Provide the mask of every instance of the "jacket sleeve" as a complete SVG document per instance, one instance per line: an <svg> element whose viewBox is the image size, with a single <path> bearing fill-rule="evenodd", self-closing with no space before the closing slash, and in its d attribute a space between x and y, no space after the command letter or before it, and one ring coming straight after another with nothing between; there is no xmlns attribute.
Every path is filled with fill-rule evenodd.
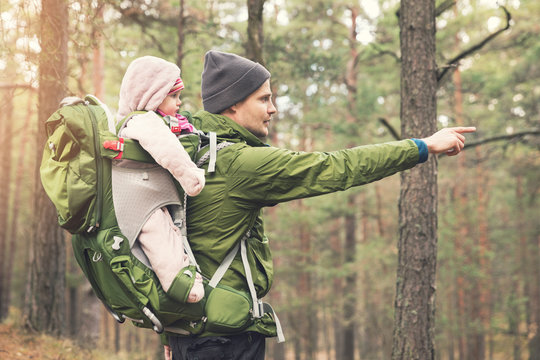
<svg viewBox="0 0 540 360"><path fill-rule="evenodd" d="M230 164L229 169L225 169L229 184L229 195L248 206L258 207L274 205L281 202L310 197L342 190L372 182L413 167L419 162L419 152L418 147L411 139L380 144L363 146L331 152L296 152L270 147L244 147Z"/></svg>

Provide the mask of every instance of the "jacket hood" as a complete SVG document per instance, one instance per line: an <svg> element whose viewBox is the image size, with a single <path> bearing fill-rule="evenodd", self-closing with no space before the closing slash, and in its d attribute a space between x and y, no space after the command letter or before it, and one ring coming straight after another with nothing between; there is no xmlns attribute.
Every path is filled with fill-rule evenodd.
<svg viewBox="0 0 540 360"><path fill-rule="evenodd" d="M256 147L263 146L267 146L266 144L254 135L251 132L228 117L223 115L215 114L201 110L193 116L192 122L196 129L201 130L206 133L209 132L214 132L221 138L231 140L234 142L243 141L247 143L248 145Z"/></svg>
<svg viewBox="0 0 540 360"><path fill-rule="evenodd" d="M145 56L136 59L129 65L123 78L120 90L117 117L117 121L121 120L130 113L134 111L152 111L156 110L166 97L168 93L180 75L180 69L177 65L160 58L152 56Z"/></svg>

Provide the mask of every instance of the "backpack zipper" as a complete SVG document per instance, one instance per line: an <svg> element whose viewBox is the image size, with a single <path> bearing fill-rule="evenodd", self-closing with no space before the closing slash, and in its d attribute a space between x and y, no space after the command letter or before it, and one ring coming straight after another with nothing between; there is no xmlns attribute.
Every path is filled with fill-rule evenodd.
<svg viewBox="0 0 540 360"><path fill-rule="evenodd" d="M87 105L87 111L89 112L94 138L94 148L95 152L94 156L96 164L97 191L97 195L96 206L97 208L95 212L96 216L95 220L95 224L90 226L87 230L87 232L92 232L95 228L99 228L102 212L103 183L102 174L102 163L100 147L99 140L99 132L97 126L97 121L95 117L94 111L89 107L92 105Z"/></svg>

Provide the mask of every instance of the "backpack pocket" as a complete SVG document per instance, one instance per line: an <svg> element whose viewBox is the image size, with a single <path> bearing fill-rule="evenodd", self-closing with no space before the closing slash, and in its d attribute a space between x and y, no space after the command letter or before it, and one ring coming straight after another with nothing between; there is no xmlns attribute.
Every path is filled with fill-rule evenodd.
<svg viewBox="0 0 540 360"><path fill-rule="evenodd" d="M120 234L109 229L91 234L79 235L74 235L72 239L73 249L78 262L97 295L104 303L109 308L119 317L119 321L123 321L126 317L135 321L143 322L145 318L141 310L143 306L147 304L147 300L141 305L139 299L129 291L127 291L121 280L116 275L109 262L110 254L109 246L105 245L110 243L109 239L113 240L113 234Z"/></svg>
<svg viewBox="0 0 540 360"><path fill-rule="evenodd" d="M205 331L220 333L234 333L242 330L247 327L252 323L251 310L251 302L247 294L223 285L220 285L213 289L208 296L205 307L207 321Z"/></svg>
<svg viewBox="0 0 540 360"><path fill-rule="evenodd" d="M115 257L111 260L110 265L113 272L130 294L136 297L140 304L147 305L149 301L154 304L159 303L159 296L154 282L143 270L135 266L133 266L131 257L128 255L122 255Z"/></svg>
<svg viewBox="0 0 540 360"><path fill-rule="evenodd" d="M84 121L86 114L95 116L93 110L87 109L86 105L62 107L46 121L47 141L44 148L40 169L41 182L46 193L56 207L59 225L72 233L80 233L93 228L99 221L99 211L97 202L98 182L97 176L99 171L95 151L95 137L90 123Z"/></svg>

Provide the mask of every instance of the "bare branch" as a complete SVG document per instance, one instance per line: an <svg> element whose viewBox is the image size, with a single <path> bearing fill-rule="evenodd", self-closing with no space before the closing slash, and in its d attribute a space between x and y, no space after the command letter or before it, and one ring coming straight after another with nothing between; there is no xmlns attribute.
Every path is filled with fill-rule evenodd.
<svg viewBox="0 0 540 360"><path fill-rule="evenodd" d="M437 17L439 16L454 5L455 4L455 0L446 0L438 6L435 10L435 17ZM398 19L399 19L400 15L400 12L401 8L398 8L398 9L395 14Z"/></svg>
<svg viewBox="0 0 540 360"><path fill-rule="evenodd" d="M149 32L148 29L149 27L145 20L149 20L153 23L161 22L162 23L170 23L172 18L170 19L156 19L151 17L145 16L133 8L124 9L120 6L116 4L112 3L111 5L118 11L120 12L125 19L129 19L134 23L140 26L142 33L149 37L156 46L161 53L166 53L165 49L154 35ZM174 27L178 24L173 23ZM173 19L177 22L176 18Z"/></svg>
<svg viewBox="0 0 540 360"><path fill-rule="evenodd" d="M454 1L456 0L446 0L438 6L435 10L435 17L437 17L439 16L447 10L454 6L456 2Z"/></svg>
<svg viewBox="0 0 540 360"><path fill-rule="evenodd" d="M512 134L504 135L500 135L471 142L465 144L464 149L472 148L489 143L498 141L518 139L524 137L528 135L532 135L539 136L540 134L540 129L533 129L531 130L527 130L519 132Z"/></svg>
<svg viewBox="0 0 540 360"><path fill-rule="evenodd" d="M33 86L29 84L19 83L2 83L4 82L0 83L0 89L4 90L17 89L27 89L33 91L37 91L37 89L33 87Z"/></svg>
<svg viewBox="0 0 540 360"><path fill-rule="evenodd" d="M512 134L495 136L466 143L463 150L471 149L485 144L498 141L517 140L529 135L540 136L540 129L531 129L533 130L528 130ZM437 158L445 157L447 155L443 153L437 155Z"/></svg>
<svg viewBox="0 0 540 360"><path fill-rule="evenodd" d="M378 44L374 43L370 43L370 46L376 50L377 52L377 56L388 55L395 59L397 63L401 63L401 59L398 54L395 53L389 50L386 50L380 47ZM376 56L372 57L373 58Z"/></svg>
<svg viewBox="0 0 540 360"><path fill-rule="evenodd" d="M437 76L437 81L440 82L441 80L450 69L454 69L457 67L460 60L470 55L479 50L492 40L503 32L509 29L511 25L511 15L507 9L503 6L500 6L505 13L506 17L506 26L491 34L477 44L472 46L456 56L447 63L442 69Z"/></svg>
<svg viewBox="0 0 540 360"><path fill-rule="evenodd" d="M392 136L397 140L402 140L401 136L399 134L393 126L384 118L378 118L378 120L383 124L381 125L385 126Z"/></svg>

